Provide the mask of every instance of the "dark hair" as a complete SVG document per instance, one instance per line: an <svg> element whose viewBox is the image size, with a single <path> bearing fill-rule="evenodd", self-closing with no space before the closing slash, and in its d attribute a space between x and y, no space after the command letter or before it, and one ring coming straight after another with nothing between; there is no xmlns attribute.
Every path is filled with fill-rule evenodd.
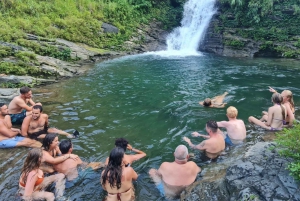
<svg viewBox="0 0 300 201"><path fill-rule="evenodd" d="M105 182L108 181L110 185L111 189L112 188L116 186L118 190L119 189L121 188L122 170L122 163L124 155L124 151L123 149L119 147L115 147L111 152L109 157L109 161L108 164L104 170L104 172L102 176L102 180L101 182L103 186L107 183Z"/></svg>
<svg viewBox="0 0 300 201"><path fill-rule="evenodd" d="M7 104L4 103L0 103L0 108L5 105Z"/></svg>
<svg viewBox="0 0 300 201"><path fill-rule="evenodd" d="M27 178L29 173L33 170L35 170L39 168L41 164L41 160L43 153L41 148L32 148L28 153L27 158L26 158L22 168L21 175L23 174L23 178L22 179L24 184L26 185Z"/></svg>
<svg viewBox="0 0 300 201"><path fill-rule="evenodd" d="M34 104L33 109L39 109L41 113L43 110L43 109L41 105L35 105Z"/></svg>
<svg viewBox="0 0 300 201"><path fill-rule="evenodd" d="M68 140L62 140L59 145L59 148L62 154L64 154L68 153L72 146L72 143L70 139L66 139Z"/></svg>
<svg viewBox="0 0 300 201"><path fill-rule="evenodd" d="M20 92L21 94L25 94L31 91L31 89L29 87L25 86L20 88Z"/></svg>
<svg viewBox="0 0 300 201"><path fill-rule="evenodd" d="M218 131L218 127L217 122L213 120L209 120L206 124L207 127L212 130L213 134L214 133Z"/></svg>
<svg viewBox="0 0 300 201"><path fill-rule="evenodd" d="M45 151L49 151L50 146L54 140L57 136L57 134L51 133L50 133L46 135L43 141L42 146L43 147Z"/></svg>
<svg viewBox="0 0 300 201"><path fill-rule="evenodd" d="M126 151L128 143L129 143L126 139L122 138L117 138L115 141L115 146L118 147L119 147L124 149L124 153Z"/></svg>
<svg viewBox="0 0 300 201"><path fill-rule="evenodd" d="M206 98L203 103L203 106L209 107L212 103L211 104L211 99L210 98Z"/></svg>

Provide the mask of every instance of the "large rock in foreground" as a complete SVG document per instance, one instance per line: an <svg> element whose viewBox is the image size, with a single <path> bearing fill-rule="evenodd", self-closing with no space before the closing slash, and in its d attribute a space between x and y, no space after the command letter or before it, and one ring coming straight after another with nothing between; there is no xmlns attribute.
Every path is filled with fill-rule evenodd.
<svg viewBox="0 0 300 201"><path fill-rule="evenodd" d="M224 172L224 177L217 178L213 181L202 180L186 190L187 193L183 193L180 198L183 200L203 200L207 201L214 200L230 201L243 200L282 201L300 201L300 195L299 182L295 181L289 174L288 170L286 170L289 160L281 157L279 155L276 148L276 144L267 142L259 142L253 146L245 153L243 158L238 160L226 170L226 175Z"/></svg>

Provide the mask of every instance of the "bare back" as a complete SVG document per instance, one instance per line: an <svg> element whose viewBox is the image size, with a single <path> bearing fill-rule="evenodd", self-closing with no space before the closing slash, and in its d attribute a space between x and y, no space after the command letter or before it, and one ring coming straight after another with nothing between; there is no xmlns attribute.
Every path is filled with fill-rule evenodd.
<svg viewBox="0 0 300 201"><path fill-rule="evenodd" d="M283 122L285 121L287 113L286 111L286 107L283 105L273 105L275 106L270 107L268 111L268 119L267 123L273 128L281 128L283 126ZM284 118L282 114L282 109L283 108L285 114Z"/></svg>
<svg viewBox="0 0 300 201"><path fill-rule="evenodd" d="M225 144L224 137L220 134L215 134L208 139L202 142L200 145L203 143L204 143L203 148L204 151L205 149L206 154L209 158L213 159L220 155L220 154L225 148Z"/></svg>
<svg viewBox="0 0 300 201"><path fill-rule="evenodd" d="M229 121L225 121L217 122L218 126L226 128L228 135L231 138L229 139L238 140L244 140L246 137L246 128L244 123L243 120L235 119L230 119Z"/></svg>
<svg viewBox="0 0 300 201"><path fill-rule="evenodd" d="M68 180L72 180L78 177L78 173L77 166L82 163L81 159L79 160L74 160L70 158L61 163L54 165L54 168L57 172L62 173L66 176Z"/></svg>

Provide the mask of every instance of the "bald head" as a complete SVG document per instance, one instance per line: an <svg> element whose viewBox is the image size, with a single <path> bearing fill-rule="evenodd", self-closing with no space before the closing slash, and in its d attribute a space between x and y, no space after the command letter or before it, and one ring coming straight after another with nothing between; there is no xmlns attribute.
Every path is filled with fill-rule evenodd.
<svg viewBox="0 0 300 201"><path fill-rule="evenodd" d="M180 146L176 146L178 147L176 148L174 153L175 159L180 160L185 160L187 159L188 151L187 147L184 145L178 145Z"/></svg>

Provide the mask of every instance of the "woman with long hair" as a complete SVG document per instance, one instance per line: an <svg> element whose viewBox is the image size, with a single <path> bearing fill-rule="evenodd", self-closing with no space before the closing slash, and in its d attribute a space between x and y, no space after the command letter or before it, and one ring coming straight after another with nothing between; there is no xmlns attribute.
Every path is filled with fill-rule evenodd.
<svg viewBox="0 0 300 201"><path fill-rule="evenodd" d="M111 152L109 157L109 161L108 164L102 173L101 180L102 187L108 192L108 194L106 198L106 201L129 201L134 200L134 192L133 187L132 180L136 180L138 176L136 172L134 171L132 167L125 167L125 164L123 162L124 153L124 149L123 149L119 147L115 147Z"/></svg>
<svg viewBox="0 0 300 201"><path fill-rule="evenodd" d="M295 119L295 107L293 97L293 93L289 90L285 90L281 92L281 97L282 95L283 100L282 104L286 107L286 111L287 115L285 120L286 126L292 126ZM269 86L269 91L273 93L277 93L278 92L274 89L270 87ZM264 111L263 114L266 115L263 119L267 119L268 117L268 113Z"/></svg>
<svg viewBox="0 0 300 201"><path fill-rule="evenodd" d="M56 198L53 193L44 191L44 189L52 183L55 182L56 186L56 194L58 198L62 196L65 188L64 184L65 182L65 177L62 173L43 178L44 174L40 167L43 155L43 152L41 148L34 148L29 151L28 155L24 163L19 181L19 185L20 189L19 192L22 197L25 201L30 200L35 200L44 199L47 201L52 201Z"/></svg>
<svg viewBox="0 0 300 201"><path fill-rule="evenodd" d="M266 122L262 122L261 120L254 118L256 117L250 116L249 119L248 119L250 123L253 123L262 127L268 130L274 131L281 130L283 126L286 122L285 121L287 115L286 108L284 105L282 105L283 98L282 98L281 94L277 93L274 93L272 96L272 101L274 105L268 109L268 114L267 116ZM264 116L262 119L265 118Z"/></svg>
<svg viewBox="0 0 300 201"><path fill-rule="evenodd" d="M58 146L59 143L57 134L47 134L44 139L42 145L43 150L42 167L43 171L48 173L52 173L54 172L53 165L58 164L70 158L74 160L78 160L79 158L78 156L73 154L69 154L62 156Z"/></svg>

